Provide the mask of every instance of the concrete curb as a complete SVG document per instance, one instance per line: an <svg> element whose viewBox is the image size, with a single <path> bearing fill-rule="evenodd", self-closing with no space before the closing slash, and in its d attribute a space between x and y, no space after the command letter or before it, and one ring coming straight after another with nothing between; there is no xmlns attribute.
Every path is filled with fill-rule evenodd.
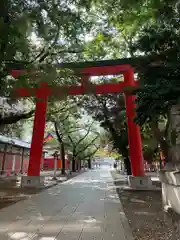
<svg viewBox="0 0 180 240"><path fill-rule="evenodd" d="M116 183L116 185L119 190L130 191L161 191L161 188L157 187L142 188L138 188L137 190L137 188L133 188L128 186L118 186Z"/></svg>

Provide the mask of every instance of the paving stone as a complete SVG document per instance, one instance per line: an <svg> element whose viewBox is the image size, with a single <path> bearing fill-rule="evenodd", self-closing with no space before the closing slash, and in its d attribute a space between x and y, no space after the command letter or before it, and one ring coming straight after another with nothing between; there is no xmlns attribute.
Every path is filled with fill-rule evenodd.
<svg viewBox="0 0 180 240"><path fill-rule="evenodd" d="M76 177L42 192L36 195L34 195L29 199L10 206L0 211L0 239L17 240L68 240L107 240L111 239L116 240L129 240L128 236L131 236L130 228L124 227L124 213L118 197L116 191L109 169L102 168L98 170L86 172ZM129 232L127 234L127 228Z"/></svg>

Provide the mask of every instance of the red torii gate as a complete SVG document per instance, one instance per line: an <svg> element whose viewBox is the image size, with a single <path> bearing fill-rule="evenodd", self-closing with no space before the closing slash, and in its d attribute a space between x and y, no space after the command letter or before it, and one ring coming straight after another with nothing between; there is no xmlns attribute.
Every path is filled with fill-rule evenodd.
<svg viewBox="0 0 180 240"><path fill-rule="evenodd" d="M88 93L87 85L89 87L88 78L92 76L115 75L122 73L124 76L124 81L116 84L104 84L92 85L91 93L98 94L117 93L122 92L127 87L137 87L138 83L134 79L134 70L132 66L128 64L121 65L123 64L113 65L115 64L97 66L95 61L92 66L79 67L78 71L81 76L81 85L67 86L58 86L55 88L49 88L47 83L41 83L40 88L36 89L28 89L20 88L15 90L16 96L19 97L27 97L34 96L37 98L32 139L30 153L29 165L28 172L28 176L40 176L40 169L43 145L44 134L46 119L46 112L47 108L48 96L53 95L58 95L62 94L71 95L80 95ZM144 176L144 163L142 151L142 145L141 140L140 129L138 125L134 122L135 112L135 96L125 93L126 114L127 120L128 130L129 146L130 156L132 171L132 176ZM25 70L11 70L12 76L17 77ZM65 67L69 68L68 64L64 64ZM79 63L79 66L84 64Z"/></svg>

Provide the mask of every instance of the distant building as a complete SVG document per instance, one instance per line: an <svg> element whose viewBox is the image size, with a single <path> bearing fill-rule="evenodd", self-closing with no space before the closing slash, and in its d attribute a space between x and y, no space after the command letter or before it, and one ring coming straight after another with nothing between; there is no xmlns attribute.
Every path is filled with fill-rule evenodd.
<svg viewBox="0 0 180 240"><path fill-rule="evenodd" d="M19 173L26 173L28 168L29 162L30 147L30 143L21 140L0 135L0 174L8 173L6 174L14 173L18 174ZM43 151L42 160L41 164L43 168L43 166L45 151Z"/></svg>

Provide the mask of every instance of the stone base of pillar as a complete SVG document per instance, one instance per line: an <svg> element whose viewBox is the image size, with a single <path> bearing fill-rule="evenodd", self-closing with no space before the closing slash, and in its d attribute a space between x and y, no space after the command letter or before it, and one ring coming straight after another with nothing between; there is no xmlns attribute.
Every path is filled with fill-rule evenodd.
<svg viewBox="0 0 180 240"><path fill-rule="evenodd" d="M173 233L173 237L175 237L171 239L180 239L180 227L179 229L180 223L180 163L178 162L174 162L170 163L167 163L164 169L160 171L159 175L162 185L162 201L166 219L170 221L172 227Z"/></svg>
<svg viewBox="0 0 180 240"><path fill-rule="evenodd" d="M43 176L22 176L21 179L21 187L24 188L30 187L31 188L40 188L44 187L45 183L45 181L44 183L45 177Z"/></svg>
<svg viewBox="0 0 180 240"><path fill-rule="evenodd" d="M153 187L151 177L147 176L128 176L128 181L129 187L131 187L133 189L141 190L145 190L152 189Z"/></svg>

